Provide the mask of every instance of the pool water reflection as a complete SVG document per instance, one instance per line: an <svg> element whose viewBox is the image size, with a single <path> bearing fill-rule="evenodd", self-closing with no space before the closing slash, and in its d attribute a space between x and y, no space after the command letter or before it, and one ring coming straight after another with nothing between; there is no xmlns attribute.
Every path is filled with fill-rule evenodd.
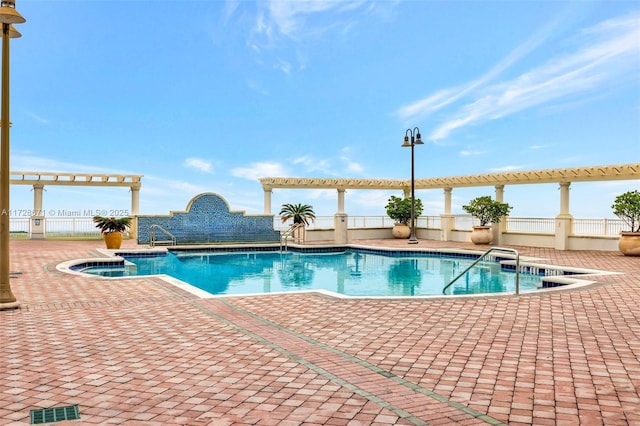
<svg viewBox="0 0 640 426"><path fill-rule="evenodd" d="M169 253L165 256L147 257L125 257L131 264L123 268L89 268L82 271L105 276L118 276L167 274L215 295L228 294L247 294L320 289L351 296L406 296L441 295L444 287L471 263L474 259L439 257L429 255L395 256L349 250L339 253L315 253L311 254L270 252L214 253L204 252ZM473 294L515 291L515 272L503 271L497 262L481 262L447 290L447 294ZM541 276L520 273L520 287L522 291L534 290L541 285Z"/></svg>

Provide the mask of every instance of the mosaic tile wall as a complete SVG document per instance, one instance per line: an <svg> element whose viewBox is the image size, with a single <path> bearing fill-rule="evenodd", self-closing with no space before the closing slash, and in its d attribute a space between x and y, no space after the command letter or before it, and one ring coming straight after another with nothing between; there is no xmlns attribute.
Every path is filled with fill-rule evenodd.
<svg viewBox="0 0 640 426"><path fill-rule="evenodd" d="M168 215L142 215L138 217L138 244L146 244L150 243L150 229L152 225L158 225L175 236L178 244L194 244L232 242L277 242L281 239L279 231L275 231L273 225L273 215L252 215L248 216L243 212L231 212L226 201L217 194L205 193L194 197L189 203L185 212L172 212ZM156 230L156 240L167 240L166 236Z"/></svg>

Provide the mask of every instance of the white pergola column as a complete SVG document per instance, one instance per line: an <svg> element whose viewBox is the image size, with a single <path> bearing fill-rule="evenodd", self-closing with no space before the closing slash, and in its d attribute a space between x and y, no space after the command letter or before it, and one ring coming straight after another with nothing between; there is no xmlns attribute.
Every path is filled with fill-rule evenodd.
<svg viewBox="0 0 640 426"><path fill-rule="evenodd" d="M338 196L338 210L334 217L334 242L337 244L348 244L348 216L345 212L344 204L345 200L345 192L346 192L344 188L337 188Z"/></svg>
<svg viewBox="0 0 640 426"><path fill-rule="evenodd" d="M43 194L44 184L33 184L34 198L34 209L33 213L31 217L31 239L44 239L45 235L45 218L43 208Z"/></svg>
<svg viewBox="0 0 640 426"><path fill-rule="evenodd" d="M134 215L138 215L139 213L139 203L140 185L136 185L138 186L132 186L131 189L131 214Z"/></svg>
<svg viewBox="0 0 640 426"><path fill-rule="evenodd" d="M139 198L141 185L137 184L130 187L131 193L131 214L132 220L129 231L130 238L137 239L138 228L137 217L139 214L139 204L140 206Z"/></svg>
<svg viewBox="0 0 640 426"><path fill-rule="evenodd" d="M270 188L265 188L263 189L264 193L264 213L267 214L271 214L272 189Z"/></svg>
<svg viewBox="0 0 640 426"><path fill-rule="evenodd" d="M506 217L503 217L499 224L492 224L493 243L497 244L501 244L502 236L503 233L506 232L507 225L506 222ZM501 185L495 185L495 200L503 204L504 200L504 185L500 184Z"/></svg>
<svg viewBox="0 0 640 426"><path fill-rule="evenodd" d="M444 212L441 216L441 241L450 241L453 228L454 228L454 217L451 212L452 210L452 188L448 187L443 189L444 191Z"/></svg>
<svg viewBox="0 0 640 426"><path fill-rule="evenodd" d="M346 190L343 188L337 188L338 196L338 202L337 209L338 207L337 213L344 213L345 211L344 204L345 206L345 194Z"/></svg>
<svg viewBox="0 0 640 426"><path fill-rule="evenodd" d="M560 196L560 212L555 219L555 249L560 250L569 250L569 237L572 233L573 227L573 217L570 213L569 207L570 203L570 198L569 191L571 182L559 182Z"/></svg>

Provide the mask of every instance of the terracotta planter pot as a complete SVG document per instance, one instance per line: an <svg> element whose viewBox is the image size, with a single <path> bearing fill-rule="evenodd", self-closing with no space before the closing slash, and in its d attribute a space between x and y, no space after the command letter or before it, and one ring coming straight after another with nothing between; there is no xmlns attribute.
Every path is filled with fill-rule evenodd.
<svg viewBox="0 0 640 426"><path fill-rule="evenodd" d="M618 245L619 251L625 255L630 256L640 256L640 232L621 232L621 236Z"/></svg>
<svg viewBox="0 0 640 426"><path fill-rule="evenodd" d="M109 232L111 233L107 233L103 234L107 249L120 249L122 242L123 237L121 232Z"/></svg>
<svg viewBox="0 0 640 426"><path fill-rule="evenodd" d="M401 239L406 239L410 236L411 232L411 231L409 226L404 224L395 224L392 230L392 234L394 238Z"/></svg>
<svg viewBox="0 0 640 426"><path fill-rule="evenodd" d="M474 226L471 235L471 240L474 244L481 245L490 244L493 237L492 230L490 226Z"/></svg>

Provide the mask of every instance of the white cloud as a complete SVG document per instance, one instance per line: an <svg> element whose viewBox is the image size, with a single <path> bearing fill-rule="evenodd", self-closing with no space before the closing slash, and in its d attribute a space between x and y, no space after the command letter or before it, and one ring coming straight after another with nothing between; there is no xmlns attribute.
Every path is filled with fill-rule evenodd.
<svg viewBox="0 0 640 426"><path fill-rule="evenodd" d="M347 146L342 148L340 152L340 159L345 165L345 173L362 174L364 170L364 168L361 164L357 162L352 160L351 157L353 153L353 149Z"/></svg>
<svg viewBox="0 0 640 426"><path fill-rule="evenodd" d="M319 159L309 155L308 155L292 159L293 164L299 165L303 165L305 168L305 172L310 173L314 173L318 172L322 174L331 175L336 175L336 173L331 169L331 165L329 161L324 159Z"/></svg>
<svg viewBox="0 0 640 426"><path fill-rule="evenodd" d="M264 96L265 96L269 95L269 91L266 89L259 83L254 80L248 80L247 83L247 87L253 91L254 91Z"/></svg>
<svg viewBox="0 0 640 426"><path fill-rule="evenodd" d="M556 25L556 20L543 27L531 37L512 51L502 60L486 73L477 79L463 86L440 90L424 99L415 102L400 108L397 112L401 119L406 120L410 119L415 120L430 114L456 101L481 86L496 78L498 75L527 54L532 51L546 40Z"/></svg>
<svg viewBox="0 0 640 426"><path fill-rule="evenodd" d="M595 91L608 90L629 80L636 84L638 80L638 56L640 52L640 29L638 12L603 22L582 32L579 45L570 53L555 58L513 79L488 85L489 81L495 79L501 72L541 43L550 33L552 26L547 27L515 50L486 74L465 86L441 90L426 98L398 109L397 113L402 120L422 117L465 98L470 98L464 103L457 106L446 121L442 123L430 134L429 139L435 141L447 138L452 131L471 125L500 118L530 108L543 105L573 96L592 96Z"/></svg>
<svg viewBox="0 0 640 426"><path fill-rule="evenodd" d="M365 190L358 191L349 191L348 203L368 208L380 208L380 211L383 211L384 207L387 203L391 194L399 196L399 191Z"/></svg>
<svg viewBox="0 0 640 426"><path fill-rule="evenodd" d="M510 172L519 170L523 170L527 167L523 165L508 165L502 167L494 168L490 169L490 172L494 173L505 172Z"/></svg>
<svg viewBox="0 0 640 426"><path fill-rule="evenodd" d="M337 200L337 193L335 189L309 189L305 195L306 198L313 200Z"/></svg>
<svg viewBox="0 0 640 426"><path fill-rule="evenodd" d="M330 31L332 34L349 32L363 16L372 14L376 7L376 2L368 1L343 1L309 0L297 1L267 0L256 2L257 11L251 10L251 6L243 7L242 2L235 0L227 0L225 25L244 25L247 15L252 14L252 24L246 44L252 52L256 54L258 63L289 74L295 69L301 70L306 68L307 59L301 52L303 45L311 40L323 40ZM232 16L238 17L238 23L231 20ZM246 1L247 6L252 4Z"/></svg>
<svg viewBox="0 0 640 426"><path fill-rule="evenodd" d="M167 193L176 193L176 191L196 194L209 191L205 187L193 184L185 181L179 180L168 179L154 175L145 175L143 181L143 190L145 194L154 193L154 194Z"/></svg>
<svg viewBox="0 0 640 426"><path fill-rule="evenodd" d="M483 155L486 153L482 151L463 150L459 152L459 155L463 157L468 156L474 156Z"/></svg>
<svg viewBox="0 0 640 426"><path fill-rule="evenodd" d="M287 174L282 164L274 162L256 162L258 163L253 163L248 167L243 167L232 169L231 172L232 176L253 180L257 180L264 177L286 177Z"/></svg>
<svg viewBox="0 0 640 426"><path fill-rule="evenodd" d="M294 37L305 23L307 16L323 12L334 9L341 4L338 2L316 1L297 1L293 2L273 0L268 2L268 12L273 22L279 33L289 37Z"/></svg>
<svg viewBox="0 0 640 426"><path fill-rule="evenodd" d="M347 161L346 171L350 173L358 174L362 173L364 169L360 163L350 161L348 163Z"/></svg>
<svg viewBox="0 0 640 426"><path fill-rule="evenodd" d="M98 174L139 174L121 170L104 168L99 166L65 162L50 158L33 155L29 152L14 153L11 157L11 164L10 169L13 171L28 171L51 172L79 173Z"/></svg>
<svg viewBox="0 0 640 426"><path fill-rule="evenodd" d="M213 169L211 162L200 158L191 157L184 160L183 165L188 168L195 169L202 172L208 173L212 173Z"/></svg>
<svg viewBox="0 0 640 426"><path fill-rule="evenodd" d="M51 123L51 120L41 116L35 113L31 112L27 112L25 113L35 121L40 124L47 124Z"/></svg>

